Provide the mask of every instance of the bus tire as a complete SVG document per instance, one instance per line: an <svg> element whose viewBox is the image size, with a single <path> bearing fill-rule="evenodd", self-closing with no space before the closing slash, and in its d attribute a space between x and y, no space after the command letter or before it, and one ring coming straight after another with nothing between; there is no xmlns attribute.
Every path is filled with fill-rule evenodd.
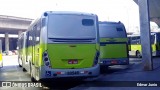
<svg viewBox="0 0 160 90"><path fill-rule="evenodd" d="M22 69L24 73L25 72L28 71L24 68Z"/></svg>
<svg viewBox="0 0 160 90"><path fill-rule="evenodd" d="M31 81L33 82L37 82L37 81L32 75L31 77Z"/></svg>
<svg viewBox="0 0 160 90"><path fill-rule="evenodd" d="M27 71L24 67L22 68L23 72L26 72ZM22 61L22 65L23 67L23 63Z"/></svg>
<svg viewBox="0 0 160 90"><path fill-rule="evenodd" d="M100 65L100 73L103 73L101 74L106 73L107 73L108 69L108 66L106 65Z"/></svg>
<svg viewBox="0 0 160 90"><path fill-rule="evenodd" d="M141 58L142 56L140 52L138 51L136 51L136 56L137 58Z"/></svg>

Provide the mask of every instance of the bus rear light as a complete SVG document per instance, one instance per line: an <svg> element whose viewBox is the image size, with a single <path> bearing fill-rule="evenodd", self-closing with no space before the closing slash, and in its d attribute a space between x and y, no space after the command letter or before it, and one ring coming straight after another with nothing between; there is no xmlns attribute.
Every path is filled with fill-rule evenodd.
<svg viewBox="0 0 160 90"><path fill-rule="evenodd" d="M113 61L112 59L111 64L118 64L118 61L114 60Z"/></svg>
<svg viewBox="0 0 160 90"><path fill-rule="evenodd" d="M48 66L49 66L49 62L45 62L45 65Z"/></svg>
<svg viewBox="0 0 160 90"><path fill-rule="evenodd" d="M61 74L61 72L56 72L56 74Z"/></svg>
<svg viewBox="0 0 160 90"><path fill-rule="evenodd" d="M59 74L65 74L65 72L56 72L57 76Z"/></svg>
<svg viewBox="0 0 160 90"><path fill-rule="evenodd" d="M48 53L45 51L43 54L43 60L46 67L51 68L50 59L49 61Z"/></svg>
<svg viewBox="0 0 160 90"><path fill-rule="evenodd" d="M44 61L48 61L48 57L46 57L45 56Z"/></svg>
<svg viewBox="0 0 160 90"><path fill-rule="evenodd" d="M44 56L45 57L47 57L47 53L45 51Z"/></svg>

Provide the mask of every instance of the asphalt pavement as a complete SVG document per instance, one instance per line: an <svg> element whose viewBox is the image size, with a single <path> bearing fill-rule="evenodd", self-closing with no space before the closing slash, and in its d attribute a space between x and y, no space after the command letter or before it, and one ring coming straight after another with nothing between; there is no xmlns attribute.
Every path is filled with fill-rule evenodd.
<svg viewBox="0 0 160 90"><path fill-rule="evenodd" d="M154 57L153 60L153 70L151 71L144 71L143 68L143 64L141 59L139 58L130 58L130 65L126 66L122 66L120 65L109 67L109 69L105 72L107 73L102 73L96 80L92 81L85 82L85 83L71 89L70 90L104 90L159 90L160 88L160 58L156 57Z"/></svg>
<svg viewBox="0 0 160 90"><path fill-rule="evenodd" d="M29 83L30 87L24 87L26 86L21 87L0 87L0 90L46 90L62 90L60 89L67 90L67 89L74 90L98 90L96 89L105 90L159 90L160 86L160 58L156 57L153 60L153 70L151 71L144 71L143 68L142 60L139 58L130 58L130 65L120 65L112 66L107 69L98 76L100 77L93 78L89 78L82 81L74 80L75 81L68 79L70 80L59 80L61 79L54 81L47 81L37 82L37 83L42 85L42 87L31 87L31 82L29 73L23 71L18 65L17 56L15 55L13 56L3 56L4 64L3 68L0 68L0 86L4 85L6 85L6 82L11 82L12 84L15 83L22 83L26 85L25 83ZM14 84L14 86L17 85L15 84Z"/></svg>

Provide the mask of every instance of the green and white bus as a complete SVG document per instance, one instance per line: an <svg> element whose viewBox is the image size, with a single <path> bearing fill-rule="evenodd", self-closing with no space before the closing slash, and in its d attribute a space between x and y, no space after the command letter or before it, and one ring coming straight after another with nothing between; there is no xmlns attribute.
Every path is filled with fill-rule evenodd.
<svg viewBox="0 0 160 90"><path fill-rule="evenodd" d="M2 54L2 41L0 39L0 67L3 67L3 63Z"/></svg>
<svg viewBox="0 0 160 90"><path fill-rule="evenodd" d="M139 58L142 57L142 50L141 43L140 34L131 34L133 35L128 35L128 38L129 42L128 40L129 46L128 44L129 50L129 55L131 56L135 56ZM152 52L152 56L160 56L160 32L152 32L151 35L151 42Z"/></svg>
<svg viewBox="0 0 160 90"><path fill-rule="evenodd" d="M23 40L19 40L19 44L22 41L24 47L19 49L24 49L24 53L20 51L19 55L21 55L26 58L22 58L22 64L23 70L27 70L31 75L31 80L33 81L37 81L43 79L59 78L68 77L95 77L99 75L99 70L100 68L98 63L99 55L99 48L98 27L98 19L97 15L93 14L77 12L57 11L48 11L43 13L41 17L32 23L24 36Z"/></svg>
<svg viewBox="0 0 160 90"><path fill-rule="evenodd" d="M128 42L126 30L123 24L124 23L118 22L109 22L103 21L105 22L99 22L99 27L100 43L100 65L102 66L119 65L128 65L129 63L128 45Z"/></svg>

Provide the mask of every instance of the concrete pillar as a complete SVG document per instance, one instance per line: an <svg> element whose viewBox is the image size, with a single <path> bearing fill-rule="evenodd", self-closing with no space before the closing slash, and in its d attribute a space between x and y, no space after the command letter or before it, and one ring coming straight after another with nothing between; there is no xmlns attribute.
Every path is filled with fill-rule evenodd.
<svg viewBox="0 0 160 90"><path fill-rule="evenodd" d="M153 70L152 54L151 46L150 35L150 21L149 17L150 19L149 12L149 0L138 0L139 7L140 19L140 33L141 37L142 51L142 60L144 68L142 69L147 70Z"/></svg>
<svg viewBox="0 0 160 90"><path fill-rule="evenodd" d="M5 51L8 52L9 52L9 34L7 33L5 33Z"/></svg>

